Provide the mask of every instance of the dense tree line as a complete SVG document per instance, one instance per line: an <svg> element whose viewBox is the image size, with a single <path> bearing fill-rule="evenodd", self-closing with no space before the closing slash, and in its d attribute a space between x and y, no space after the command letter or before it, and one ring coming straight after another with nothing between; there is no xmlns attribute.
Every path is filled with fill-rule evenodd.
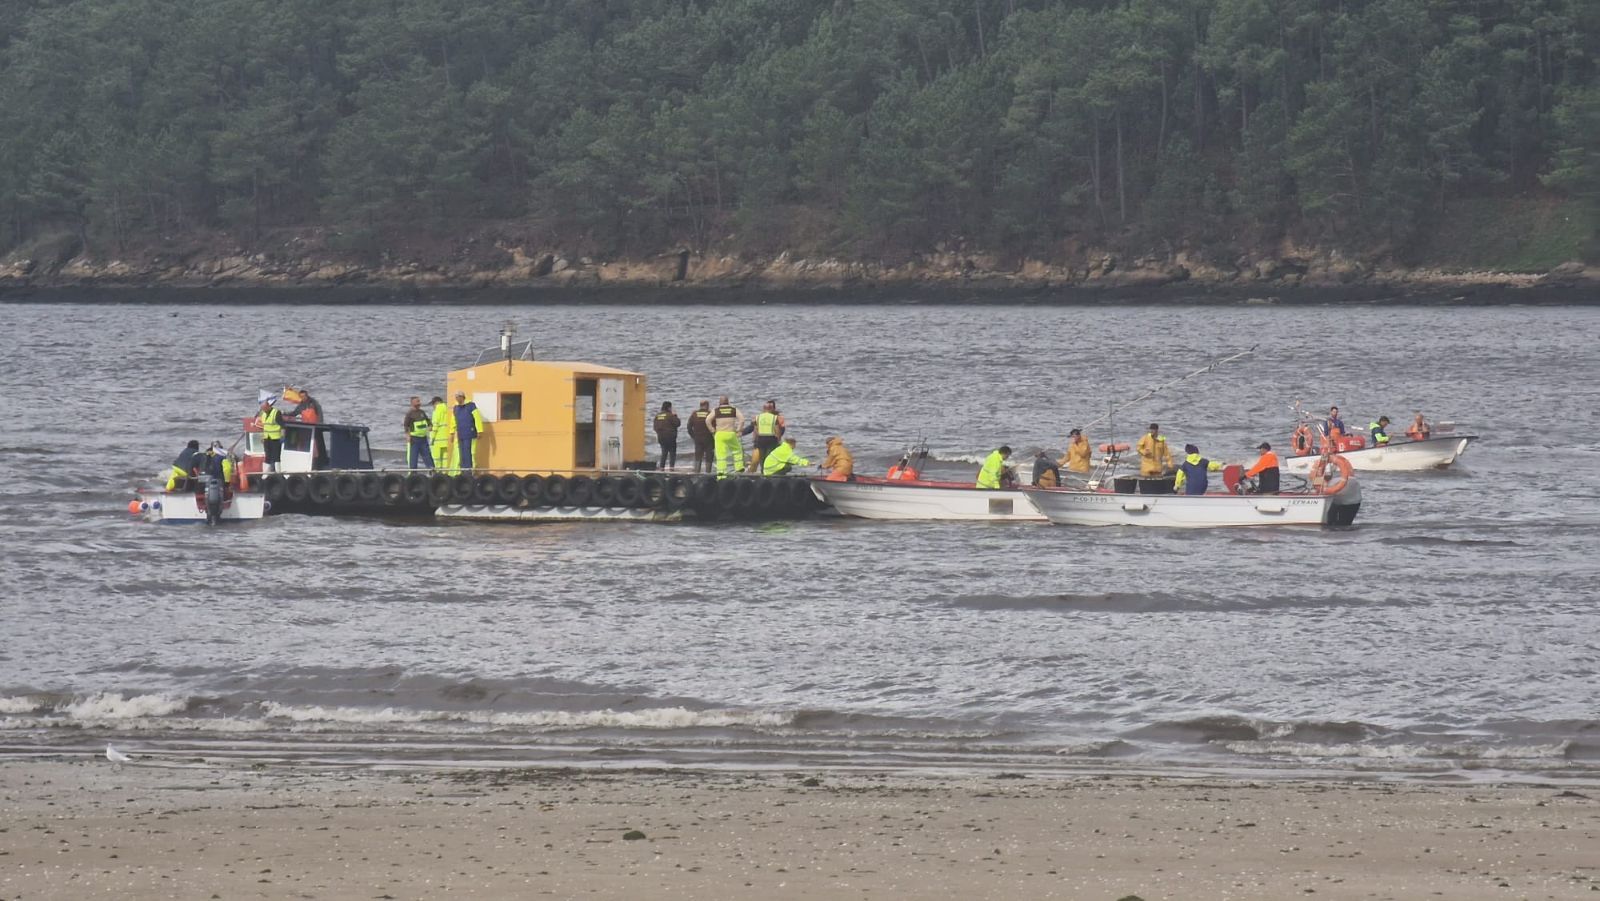
<svg viewBox="0 0 1600 901"><path fill-rule="evenodd" d="M606 251L799 241L834 250L876 253L921 249L952 238L1022 253L1068 238L1236 243L1289 233L1360 246L1402 246L1463 195L1558 190L1600 207L1600 3L1584 0L422 0L9 0L0 10L0 248L69 229L103 251L198 229L225 228L250 241L273 229L327 223L356 238L417 226L452 231L502 219L533 222Z"/></svg>

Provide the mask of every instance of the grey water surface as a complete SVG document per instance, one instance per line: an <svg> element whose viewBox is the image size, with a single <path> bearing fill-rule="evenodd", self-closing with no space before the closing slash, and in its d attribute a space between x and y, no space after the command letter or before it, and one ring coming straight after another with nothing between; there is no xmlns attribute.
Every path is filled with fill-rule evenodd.
<svg viewBox="0 0 1600 901"><path fill-rule="evenodd" d="M1588 779L1600 772L1600 350L1600 310L1588 307L681 305L469 306L62 304L0 305L0 754L77 752L109 739L143 753L384 764L517 764L1209 769ZM126 502L192 438L232 440L261 387L309 385L334 421L370 423L377 447L399 449L405 397L442 393L445 370L469 364L508 321L547 358L593 361L647 372L652 406L731 394L742 405L776 397L804 453L818 459L826 435L844 435L862 471L876 471L922 433L948 473L964 474L994 445L1060 448L1066 429L1103 415L1109 405L1251 344L1257 352L1093 427L1092 440L1131 439L1151 420L1217 459L1248 461L1258 441L1287 442L1290 403L1339 404L1352 424L1423 411L1481 439L1454 471L1363 476L1366 503L1351 530L1184 531L814 520L795 523L494 525L286 516L218 529L147 524L127 516Z"/></svg>

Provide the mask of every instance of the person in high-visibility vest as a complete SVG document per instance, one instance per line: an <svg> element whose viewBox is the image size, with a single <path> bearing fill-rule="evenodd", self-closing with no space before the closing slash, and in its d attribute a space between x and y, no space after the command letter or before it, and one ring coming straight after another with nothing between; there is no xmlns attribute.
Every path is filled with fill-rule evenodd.
<svg viewBox="0 0 1600 901"><path fill-rule="evenodd" d="M741 471L744 467L743 449L741 435L744 419L742 413L730 403L728 396L723 396L707 421L713 434L717 476L721 478Z"/></svg>
<svg viewBox="0 0 1600 901"><path fill-rule="evenodd" d="M762 459L762 476L774 476L787 474L797 466L810 466L810 461L795 454L796 439L788 436Z"/></svg>
<svg viewBox="0 0 1600 901"><path fill-rule="evenodd" d="M263 400L255 421L262 435L265 455L264 462L264 472L276 472L281 459L283 431L281 415L271 398Z"/></svg>
<svg viewBox="0 0 1600 901"><path fill-rule="evenodd" d="M1381 416L1369 425L1370 434L1373 440L1374 446L1384 446L1390 444L1390 437L1387 430L1391 420L1386 416Z"/></svg>
<svg viewBox="0 0 1600 901"><path fill-rule="evenodd" d="M760 462L765 456L778 448L786 430L786 422L778 411L774 400L769 400L763 405L762 412L757 415L754 424L754 434L750 468L752 472L759 471Z"/></svg>
<svg viewBox="0 0 1600 901"><path fill-rule="evenodd" d="M432 423L427 413L422 407L421 398L413 395L410 399L410 406L403 420L403 428L407 437L408 455L407 464L409 469L432 469L434 465L429 446L432 428Z"/></svg>
<svg viewBox="0 0 1600 901"><path fill-rule="evenodd" d="M467 400L465 393L458 391L455 396L456 404L453 409L458 450L457 465L460 470L473 470L477 464L477 455L478 440L484 429L484 421L481 413L474 402Z"/></svg>
<svg viewBox="0 0 1600 901"><path fill-rule="evenodd" d="M455 419L450 407L441 396L434 396L432 400L431 425L431 454L435 468L452 476L460 472L455 452Z"/></svg>
<svg viewBox="0 0 1600 901"><path fill-rule="evenodd" d="M1002 488L1005 482L1014 480L1007 471L1006 461L1012 453L1012 448L1003 445L988 455L980 470L975 486L980 489L996 490Z"/></svg>

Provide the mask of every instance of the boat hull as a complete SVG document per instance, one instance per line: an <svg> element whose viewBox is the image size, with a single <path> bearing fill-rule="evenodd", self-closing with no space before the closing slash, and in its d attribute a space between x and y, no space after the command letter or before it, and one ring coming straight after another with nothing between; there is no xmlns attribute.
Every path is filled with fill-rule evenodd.
<svg viewBox="0 0 1600 901"><path fill-rule="evenodd" d="M684 517L681 511L646 509L589 507L567 508L552 507L520 508L507 505L468 505L446 504L437 509L434 516L445 519L492 522L680 522Z"/></svg>
<svg viewBox="0 0 1600 901"><path fill-rule="evenodd" d="M878 520L1033 522L1042 522L1046 519L1020 489L987 490L954 483L898 481L863 479L851 482L819 480L812 481L813 492L842 515Z"/></svg>
<svg viewBox="0 0 1600 901"><path fill-rule="evenodd" d="M141 494L141 499L146 505L143 515L147 521L170 523L202 523L206 521L205 511L194 492L175 492L147 492ZM264 517L267 505L264 496L257 492L236 492L225 498L220 520L227 522L258 520Z"/></svg>
<svg viewBox="0 0 1600 901"><path fill-rule="evenodd" d="M1378 472L1422 471L1449 467L1459 459L1476 436L1449 436L1416 441L1395 442L1388 445L1341 452L1341 456L1357 471ZM1282 467L1286 473L1307 474L1321 455L1287 456Z"/></svg>
<svg viewBox="0 0 1600 901"><path fill-rule="evenodd" d="M1058 489L1029 489L1027 493L1035 506L1054 524L1084 526L1127 526L1181 528L1209 528L1298 525L1303 526L1350 525L1360 507L1361 495L1358 483L1351 478L1341 490L1333 495L1307 494L1252 495L1210 494L1198 496L1176 495L1137 495L1098 491L1081 491Z"/></svg>

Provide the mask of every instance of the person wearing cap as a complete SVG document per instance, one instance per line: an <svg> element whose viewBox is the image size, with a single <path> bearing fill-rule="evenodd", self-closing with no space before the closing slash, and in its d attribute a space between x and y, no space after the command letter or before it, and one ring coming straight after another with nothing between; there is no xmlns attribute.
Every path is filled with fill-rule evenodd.
<svg viewBox="0 0 1600 901"><path fill-rule="evenodd" d="M653 426L661 452L659 469L664 470L675 469L678 432L682 421L674 411L670 401L663 401L659 412L654 419Z"/></svg>
<svg viewBox="0 0 1600 901"><path fill-rule="evenodd" d="M1045 450L1041 449L1037 453L1033 464L1032 483L1034 487L1049 488L1058 487L1061 482L1061 476L1059 464L1051 459Z"/></svg>
<svg viewBox="0 0 1600 901"><path fill-rule="evenodd" d="M1159 423L1150 423L1148 434L1142 435L1135 447L1141 461L1140 476L1161 476L1172 470L1175 465L1164 435L1160 434Z"/></svg>
<svg viewBox="0 0 1600 901"><path fill-rule="evenodd" d="M697 410L691 413L687 427L688 433L694 444L694 473L698 474L702 472L710 473L713 469L713 434L707 422L712 414L709 400L702 400Z"/></svg>
<svg viewBox="0 0 1600 901"><path fill-rule="evenodd" d="M165 487L166 491L176 491L185 489L196 465L196 459L201 453L198 440L190 440L174 461L171 468Z"/></svg>
<svg viewBox="0 0 1600 901"><path fill-rule="evenodd" d="M430 402L433 406L430 418L430 444L432 464L436 469L452 475L459 473L455 452L455 419L450 407L441 396L434 395Z"/></svg>
<svg viewBox="0 0 1600 901"><path fill-rule="evenodd" d="M421 397L413 395L410 399L410 405L403 419L403 429L407 437L408 455L408 469L432 469L434 465L429 445L432 428L432 423L427 413L422 407Z"/></svg>
<svg viewBox="0 0 1600 901"><path fill-rule="evenodd" d="M1177 468L1174 481L1174 491L1180 491L1185 495L1196 496L1205 494L1208 487L1208 472L1218 471L1222 468L1221 464L1202 457L1197 446L1188 443L1185 447L1185 459Z"/></svg>
<svg viewBox="0 0 1600 901"><path fill-rule="evenodd" d="M1259 457L1245 472L1246 476L1257 480L1252 493L1263 494L1277 494L1280 489L1280 466L1278 458L1268 442L1263 442L1256 448L1261 452Z"/></svg>
<svg viewBox="0 0 1600 901"><path fill-rule="evenodd" d="M976 489L999 490L1009 482L1014 484L1015 478L1009 471L1005 463L1013 451L1009 446L1003 445L987 456L980 470L975 485Z"/></svg>
<svg viewBox="0 0 1600 901"><path fill-rule="evenodd" d="M840 436L830 436L826 441L826 457L821 467L829 472L825 480L832 481L854 481L853 466L853 456L844 444Z"/></svg>
<svg viewBox="0 0 1600 901"><path fill-rule="evenodd" d="M481 413L474 402L468 400L464 392L458 391L455 395L456 404L453 409L457 448L457 470L471 470L475 468L478 440L484 428L484 422Z"/></svg>
<svg viewBox="0 0 1600 901"><path fill-rule="evenodd" d="M721 478L741 472L744 468L744 457L741 433L744 423L744 416L729 400L728 396L723 395L707 421L708 427L713 432L717 477Z"/></svg>
<svg viewBox="0 0 1600 901"><path fill-rule="evenodd" d="M265 455L264 462L264 472L276 472L281 458L283 430L281 413L277 408L273 399L269 398L262 401L255 422L262 435Z"/></svg>
<svg viewBox="0 0 1600 901"><path fill-rule="evenodd" d="M1084 436L1081 429L1074 428L1070 430L1067 451L1058 462L1070 472L1084 474L1089 473L1091 468L1091 446L1086 436Z"/></svg>
<svg viewBox="0 0 1600 901"><path fill-rule="evenodd" d="M761 462L761 475L766 476L775 476L787 474L797 467L810 465L810 461L795 454L796 440L793 436L787 436L772 450L764 456Z"/></svg>
<svg viewBox="0 0 1600 901"><path fill-rule="evenodd" d="M1380 416L1377 421L1370 423L1369 430L1375 447L1387 446L1391 440L1387 430L1390 420L1387 416Z"/></svg>

